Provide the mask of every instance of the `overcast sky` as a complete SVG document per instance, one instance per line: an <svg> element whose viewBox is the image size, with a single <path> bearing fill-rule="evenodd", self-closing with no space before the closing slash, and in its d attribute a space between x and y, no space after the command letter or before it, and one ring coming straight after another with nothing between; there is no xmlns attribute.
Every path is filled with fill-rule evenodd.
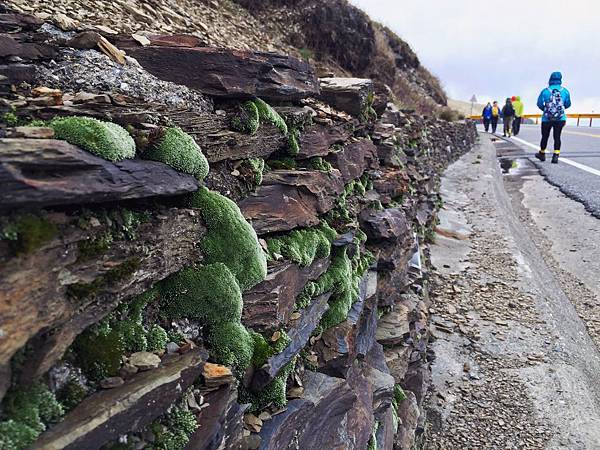
<svg viewBox="0 0 600 450"><path fill-rule="evenodd" d="M571 92L573 103L572 112L600 112L600 0L506 0L498 2L474 0L349 0L354 4L362 8L374 19L387 25L411 45L424 65L440 78L449 97L468 101L474 93L481 104L493 99L502 100L511 95L521 95L525 102L525 112L536 113L535 102L540 91L546 84L552 71L558 70L563 73L563 83Z"/></svg>

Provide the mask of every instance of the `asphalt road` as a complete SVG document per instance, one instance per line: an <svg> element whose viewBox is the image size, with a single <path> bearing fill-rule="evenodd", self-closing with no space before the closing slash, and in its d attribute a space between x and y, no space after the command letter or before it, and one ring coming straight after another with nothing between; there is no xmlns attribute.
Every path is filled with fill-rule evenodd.
<svg viewBox="0 0 600 450"><path fill-rule="evenodd" d="M532 156L539 150L539 144L541 133L539 125L523 125L518 138L509 139L515 144L521 147L530 158L539 168L546 180L557 187L568 196L583 203L588 211L596 217L600 219L600 128L578 127L570 126L563 129L561 157L558 164L550 164L551 152L547 155L547 161L543 164ZM551 136L548 148L553 150L553 141Z"/></svg>

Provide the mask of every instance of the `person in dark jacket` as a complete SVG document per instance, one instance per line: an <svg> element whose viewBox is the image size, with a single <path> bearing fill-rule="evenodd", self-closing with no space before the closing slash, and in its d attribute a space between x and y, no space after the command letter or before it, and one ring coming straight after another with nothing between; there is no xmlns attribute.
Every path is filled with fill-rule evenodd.
<svg viewBox="0 0 600 450"><path fill-rule="evenodd" d="M485 132L489 132L489 128L492 118L492 106L490 102L488 102L486 106L484 108L482 112L482 118L485 130Z"/></svg>
<svg viewBox="0 0 600 450"><path fill-rule="evenodd" d="M541 161L545 161L545 154L551 130L553 132L554 146L554 153L552 159L552 163L558 163L561 147L561 134L567 119L566 111L571 105L571 98L570 93L566 88L562 87L562 75L559 71L551 74L548 87L543 89L538 98L537 105L539 109L543 111L542 122L542 136L540 146L540 150L535 157Z"/></svg>
<svg viewBox="0 0 600 450"><path fill-rule="evenodd" d="M499 119L501 116L501 110L499 106L497 101L494 101L492 107L492 115L491 119L492 133L496 133L497 126Z"/></svg>
<svg viewBox="0 0 600 450"><path fill-rule="evenodd" d="M504 128L503 127L504 133L504 137L511 137L512 129L512 124L515 115L515 111L512 105L511 99L507 97L504 107L502 108L502 112Z"/></svg>

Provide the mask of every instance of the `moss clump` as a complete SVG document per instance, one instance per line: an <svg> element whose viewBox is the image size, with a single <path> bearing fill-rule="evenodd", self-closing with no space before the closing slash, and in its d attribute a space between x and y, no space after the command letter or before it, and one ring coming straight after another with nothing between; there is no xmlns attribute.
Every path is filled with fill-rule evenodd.
<svg viewBox="0 0 600 450"><path fill-rule="evenodd" d="M375 422L373 428L370 440L369 441L367 446L367 450L376 450L378 449L377 436L377 432L380 426L379 422Z"/></svg>
<svg viewBox="0 0 600 450"><path fill-rule="evenodd" d="M69 411L79 404L87 395L88 389L75 378L70 378L60 391L58 392L57 397L60 402L67 411Z"/></svg>
<svg viewBox="0 0 600 450"><path fill-rule="evenodd" d="M291 342L291 340L285 331L280 330L278 339L274 341L268 341L261 334L254 332L250 332L254 342L254 348L252 362L254 367L260 367L264 365L270 357L283 351Z"/></svg>
<svg viewBox="0 0 600 450"><path fill-rule="evenodd" d="M148 343L145 329L142 324L132 319L118 321L114 326L115 331L120 335L124 350L129 353L144 351L148 350Z"/></svg>
<svg viewBox="0 0 600 450"><path fill-rule="evenodd" d="M153 325L149 330L146 337L147 341L147 351L155 351L165 349L168 342L168 337L166 332L161 326L157 325Z"/></svg>
<svg viewBox="0 0 600 450"><path fill-rule="evenodd" d="M253 101L257 109L259 118L261 122L268 122L272 124L278 128L283 135L288 135L288 128L283 118L269 105L261 99L258 98Z"/></svg>
<svg viewBox="0 0 600 450"><path fill-rule="evenodd" d="M13 127L17 126L19 122L18 118L14 112L7 112L2 116L2 120L9 126Z"/></svg>
<svg viewBox="0 0 600 450"><path fill-rule="evenodd" d="M233 116L230 122L230 127L235 131L246 133L251 135L256 133L260 124L259 112L254 101L247 101L242 104L239 109L239 112Z"/></svg>
<svg viewBox="0 0 600 450"><path fill-rule="evenodd" d="M262 184L263 178L263 174L265 166L265 161L261 158L250 158L248 162L252 171L254 174L254 183L258 186Z"/></svg>
<svg viewBox="0 0 600 450"><path fill-rule="evenodd" d="M224 263L215 263L197 268L186 268L161 283L160 288L164 303L163 312L170 318L180 318L185 317L199 319L209 327L208 342L211 348L211 354L216 361L222 364L231 366L241 372L248 366L252 357L254 344L252 337L240 322L242 311L242 295L236 279Z"/></svg>
<svg viewBox="0 0 600 450"><path fill-rule="evenodd" d="M300 132L298 129L294 128L295 129L291 129L288 135L288 153L293 156L297 155L299 153L300 147L299 141L300 137Z"/></svg>
<svg viewBox="0 0 600 450"><path fill-rule="evenodd" d="M99 381L104 378L116 375L121 363L121 358L125 352L125 344L121 332L115 329L110 326L110 320L106 320L89 328L77 337L72 347L74 351L76 364L80 367L87 377L93 381Z"/></svg>
<svg viewBox="0 0 600 450"><path fill-rule="evenodd" d="M327 223L323 222L318 227L294 230L286 235L280 237L267 239L267 246L270 257L274 257L275 253L303 266L308 266L317 258L324 258L330 256L331 245L337 236L336 231L331 228Z"/></svg>
<svg viewBox="0 0 600 450"><path fill-rule="evenodd" d="M250 365L253 355L254 345L252 337L248 331L241 323L235 322L230 322L213 326L209 335L209 342L211 346L211 354L216 361L221 364L233 367L238 373L242 373Z"/></svg>
<svg viewBox="0 0 600 450"><path fill-rule="evenodd" d="M49 122L49 126L54 129L56 139L65 140L86 150L95 155L110 161L114 162L135 157L135 142L126 130L117 124L102 121L88 117L80 117L72 116L66 117L56 118Z"/></svg>
<svg viewBox="0 0 600 450"><path fill-rule="evenodd" d="M192 175L201 180L205 178L209 171L209 164L198 145L193 138L178 127L172 127L165 130L163 136L142 156L146 159L162 162L181 172Z"/></svg>
<svg viewBox="0 0 600 450"><path fill-rule="evenodd" d="M64 414L64 408L46 386L40 383L35 383L26 387L9 393L4 402L4 411L8 420L0 422L0 449L20 449L28 447L50 424L58 422Z"/></svg>
<svg viewBox="0 0 600 450"><path fill-rule="evenodd" d="M217 325L222 322L237 322L241 321L242 305L242 295L236 279L230 270L222 263L215 263L209 265L184 269L162 282L159 287L164 303L162 310L169 319L186 318L198 319L210 325Z"/></svg>
<svg viewBox="0 0 600 450"><path fill-rule="evenodd" d="M319 170L325 172L331 172L332 168L333 168L332 165L321 157L313 157L315 158L311 158L310 163L312 168L316 170Z"/></svg>
<svg viewBox="0 0 600 450"><path fill-rule="evenodd" d="M34 429L23 423L8 419L7 421L0 422L0 450L20 450L28 447L36 440L40 433Z"/></svg>
<svg viewBox="0 0 600 450"><path fill-rule="evenodd" d="M15 218L3 226L0 238L8 241L11 249L16 255L31 253L53 239L58 234L58 229L56 225L44 217L31 214L26 214Z"/></svg>
<svg viewBox="0 0 600 450"><path fill-rule="evenodd" d="M313 282L309 282L298 297L296 303L297 308L304 308L309 305L312 298L327 292L332 292L329 302L329 310L323 315L319 327L321 331L326 330L344 321L354 302L358 298L360 280L370 264L373 257L368 251L361 255L359 251L351 258L347 255L347 246L342 249L339 249L333 257L330 266L326 272ZM362 236L354 239L360 244Z"/></svg>
<svg viewBox="0 0 600 450"><path fill-rule="evenodd" d="M249 289L264 279L267 271L266 257L258 241L256 233L250 224L246 221L237 205L229 199L215 192L210 191L203 186L191 197L191 207L201 208L201 214L208 229L206 236L201 240L200 245L205 257L205 264L224 263L235 276L242 291Z"/></svg>
<svg viewBox="0 0 600 450"><path fill-rule="evenodd" d="M289 375L293 372L296 362L296 358L281 369L280 373L266 386L260 392L256 393L250 391L246 389L241 388L239 393L240 399L240 403L250 403L249 413L257 413L271 405L277 408L282 408L286 406L287 402L286 394L287 382Z"/></svg>
<svg viewBox="0 0 600 450"><path fill-rule="evenodd" d="M396 403L398 405L405 400L406 400L407 397L405 393L400 384L395 384L394 389L394 400Z"/></svg>
<svg viewBox="0 0 600 450"><path fill-rule="evenodd" d="M78 245L79 253L78 260L82 261L90 259L102 254L109 250L112 244L114 239L112 233L109 231L105 231L96 238L90 239L84 241L80 241Z"/></svg>
<svg viewBox="0 0 600 450"><path fill-rule="evenodd" d="M267 163L269 168L277 170L293 170L297 168L297 163L295 159L288 157L284 157L286 158L270 160Z"/></svg>
<svg viewBox="0 0 600 450"><path fill-rule="evenodd" d="M157 450L180 450L184 448L189 441L190 436L194 433L198 426L197 420L194 414L189 410L178 407L174 407L161 422L156 422L150 427L155 435L155 439L153 448Z"/></svg>

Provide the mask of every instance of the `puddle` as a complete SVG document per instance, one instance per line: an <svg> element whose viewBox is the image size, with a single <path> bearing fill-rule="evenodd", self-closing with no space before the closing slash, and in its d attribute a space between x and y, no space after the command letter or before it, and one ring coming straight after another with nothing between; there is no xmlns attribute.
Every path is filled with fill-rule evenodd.
<svg viewBox="0 0 600 450"><path fill-rule="evenodd" d="M511 170L514 170L519 168L519 163L517 159L509 158L499 158L499 163L503 174L507 174L511 172Z"/></svg>

